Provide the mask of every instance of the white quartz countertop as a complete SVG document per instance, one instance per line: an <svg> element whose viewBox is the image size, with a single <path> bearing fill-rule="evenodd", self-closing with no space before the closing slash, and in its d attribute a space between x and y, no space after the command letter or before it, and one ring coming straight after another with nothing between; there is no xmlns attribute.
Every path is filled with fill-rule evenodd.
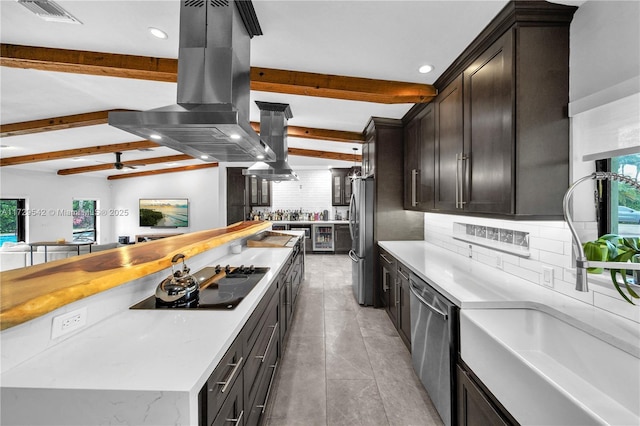
<svg viewBox="0 0 640 426"><path fill-rule="evenodd" d="M126 309L115 315L90 327L2 374L2 386L20 388L118 390L188 392L195 396L219 362L265 293L273 279L278 275L285 261L291 252L290 248L245 248L241 253L223 257L214 264L270 266L270 270L234 310L134 310Z"/></svg>
<svg viewBox="0 0 640 426"><path fill-rule="evenodd" d="M608 342L640 358L640 327L636 323L565 295L536 285L503 271L465 257L424 241L380 241L379 245L386 250L418 276L432 286L461 309L524 307L550 311L575 326Z"/></svg>

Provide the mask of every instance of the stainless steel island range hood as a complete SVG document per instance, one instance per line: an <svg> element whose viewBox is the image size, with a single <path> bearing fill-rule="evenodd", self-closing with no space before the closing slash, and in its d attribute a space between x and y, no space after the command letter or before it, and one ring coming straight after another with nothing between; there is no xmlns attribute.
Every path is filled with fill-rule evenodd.
<svg viewBox="0 0 640 426"><path fill-rule="evenodd" d="M244 175L258 176L266 180L275 181L295 181L299 180L298 176L291 168L288 163L287 120L293 117L289 104L274 103L255 101L260 110L260 137L265 140L276 154L276 159L274 162L262 161L257 162L247 169L243 170Z"/></svg>
<svg viewBox="0 0 640 426"><path fill-rule="evenodd" d="M249 117L250 71L250 40L253 36L262 34L252 3L248 1L219 0L213 1L182 0L181 5L177 92L177 104L141 112L109 112L109 124L113 126L187 154L208 161L221 161L236 162L261 160L272 161L276 158L275 154L251 127Z"/></svg>

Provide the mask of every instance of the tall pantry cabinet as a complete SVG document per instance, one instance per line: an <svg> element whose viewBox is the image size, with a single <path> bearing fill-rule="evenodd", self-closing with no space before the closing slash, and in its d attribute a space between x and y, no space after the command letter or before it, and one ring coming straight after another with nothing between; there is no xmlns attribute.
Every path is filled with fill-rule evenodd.
<svg viewBox="0 0 640 426"><path fill-rule="evenodd" d="M375 182L373 201L367 202L367 208L373 208L373 250L372 275L375 279L374 290L374 307L386 306L388 299L387 291L383 287L379 273L379 254L378 241L399 240L422 240L424 235L424 219L422 213L403 210L403 188L404 184L403 169L404 164L403 125L400 120L395 119L372 117L364 130L365 140L363 151L362 174Z"/></svg>

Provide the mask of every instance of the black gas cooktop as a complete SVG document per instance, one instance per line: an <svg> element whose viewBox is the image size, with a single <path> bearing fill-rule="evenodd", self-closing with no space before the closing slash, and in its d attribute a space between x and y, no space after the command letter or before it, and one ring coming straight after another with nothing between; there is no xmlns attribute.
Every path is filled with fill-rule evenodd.
<svg viewBox="0 0 640 426"><path fill-rule="evenodd" d="M181 309L226 310L233 309L242 301L269 270L269 267L260 267L248 266L232 267L228 265L223 268L219 265L214 267L206 267L192 275L201 286L198 297L186 303L179 304L175 306L168 306L157 303L154 295L132 306L131 309Z"/></svg>

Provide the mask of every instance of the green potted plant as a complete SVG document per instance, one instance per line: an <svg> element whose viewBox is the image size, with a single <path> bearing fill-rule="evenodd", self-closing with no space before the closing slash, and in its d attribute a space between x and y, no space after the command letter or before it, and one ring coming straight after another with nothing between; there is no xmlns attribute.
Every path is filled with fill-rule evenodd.
<svg viewBox="0 0 640 426"><path fill-rule="evenodd" d="M640 238L636 237L624 237L614 234L607 234L594 241L587 242L583 244L585 255L589 261L610 262L627 262L640 263ZM612 281L616 289L623 298L628 302L635 305L632 299L639 299L640 297L629 283L627 278L626 269L618 268L619 269L611 268L610 271ZM621 275L622 281L628 293L628 297L623 291L617 278L617 274ZM588 273L603 273L603 268L588 268ZM639 284L640 271L634 271L634 276L635 284Z"/></svg>

